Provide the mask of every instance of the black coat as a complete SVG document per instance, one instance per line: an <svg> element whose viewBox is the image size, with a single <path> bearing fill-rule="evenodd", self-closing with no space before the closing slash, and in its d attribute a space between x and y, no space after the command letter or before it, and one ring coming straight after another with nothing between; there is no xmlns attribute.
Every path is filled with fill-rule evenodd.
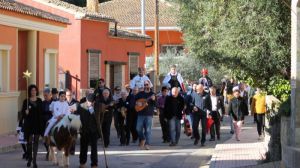
<svg viewBox="0 0 300 168"><path fill-rule="evenodd" d="M29 101L29 107L28 105L29 110L29 114L27 115L25 111L26 111L27 107L27 100L26 98L23 102L22 110L21 112L24 119L24 131L25 137L29 136L30 135L43 135L43 106L42 101L40 98L36 98L38 99L34 102Z"/></svg>
<svg viewBox="0 0 300 168"><path fill-rule="evenodd" d="M77 110L76 113L80 115L80 121L81 119L82 127L80 133L83 135L88 135L97 134L97 137L99 137L100 129L99 131L100 126L98 124L97 126L97 121L96 116L100 116L95 114L98 113L95 111L91 114L88 109L88 107L86 103L83 103L79 105Z"/></svg>
<svg viewBox="0 0 300 168"><path fill-rule="evenodd" d="M209 101L208 105L209 103L208 110L210 111L210 115L214 118L220 118L221 115L219 114L219 110L221 110L223 114L224 110L224 106L223 99L221 96L217 96L217 111L214 111L213 113L212 109L212 105L211 96L208 96L208 101Z"/></svg>
<svg viewBox="0 0 300 168"><path fill-rule="evenodd" d="M165 104L164 114L165 118L170 119L175 116L176 116L176 118L181 120L182 118L182 112L184 108L184 98L182 96L178 95L178 97L168 96L166 97Z"/></svg>
<svg viewBox="0 0 300 168"><path fill-rule="evenodd" d="M237 121L244 120L244 115L248 113L248 107L243 98L239 97L240 98L235 98L235 97L230 101L229 106L229 115L231 115L234 119L235 120Z"/></svg>

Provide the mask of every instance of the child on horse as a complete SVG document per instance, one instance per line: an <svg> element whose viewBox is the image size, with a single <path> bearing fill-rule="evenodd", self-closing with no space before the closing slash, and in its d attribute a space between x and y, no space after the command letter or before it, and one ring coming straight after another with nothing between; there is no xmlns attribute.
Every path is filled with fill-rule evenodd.
<svg viewBox="0 0 300 168"><path fill-rule="evenodd" d="M59 94L59 101L53 101L50 105L50 111L52 111L53 115L53 117L48 121L49 123L45 131L44 136L47 137L52 127L61 119L66 115L70 114L70 112L68 104L66 101L66 92L64 91L60 91Z"/></svg>

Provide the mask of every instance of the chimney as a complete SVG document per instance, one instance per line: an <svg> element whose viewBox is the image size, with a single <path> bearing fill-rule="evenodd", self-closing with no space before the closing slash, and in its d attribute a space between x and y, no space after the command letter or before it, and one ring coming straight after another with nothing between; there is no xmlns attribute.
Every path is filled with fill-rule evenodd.
<svg viewBox="0 0 300 168"><path fill-rule="evenodd" d="M98 7L99 1L97 0L87 0L86 3L87 1L86 5L87 9L88 12L93 13L98 13L99 11L99 5Z"/></svg>

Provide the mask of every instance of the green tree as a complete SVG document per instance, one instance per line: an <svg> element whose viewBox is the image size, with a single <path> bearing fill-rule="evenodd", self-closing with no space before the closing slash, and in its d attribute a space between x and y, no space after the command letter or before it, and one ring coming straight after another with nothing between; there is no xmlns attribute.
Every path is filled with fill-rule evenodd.
<svg viewBox="0 0 300 168"><path fill-rule="evenodd" d="M192 0L188 1L184 0L171 0L179 4L179 24L182 29L187 46L190 50L192 55L194 55L199 59L210 65L217 67L223 66L228 69L240 79L245 80L251 80L255 86L258 86L266 89L270 82L272 77L278 77L282 79L289 79L290 73L290 31L291 27L290 10L282 0L275 0L271 1L265 0Z"/></svg>

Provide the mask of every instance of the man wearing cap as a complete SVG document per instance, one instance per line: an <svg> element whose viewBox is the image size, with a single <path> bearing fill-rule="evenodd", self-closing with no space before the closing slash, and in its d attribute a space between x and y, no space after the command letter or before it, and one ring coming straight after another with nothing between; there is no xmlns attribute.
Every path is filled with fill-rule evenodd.
<svg viewBox="0 0 300 168"><path fill-rule="evenodd" d="M100 129L99 131L100 126L98 125L96 117L96 113L94 109L94 101L95 99L93 94L89 94L86 98L86 102L79 105L78 107L77 114L79 114L82 125L82 127L80 133L81 134L80 141L80 157L79 155L80 161L80 167L84 168L87 161L88 144L89 145L91 146L91 167L97 167L98 165L97 145L97 141L100 136Z"/></svg>
<svg viewBox="0 0 300 168"><path fill-rule="evenodd" d="M144 83L145 81L149 81L150 83L149 82L151 89L153 86L153 85L148 77L148 76L145 75L145 69L143 67L139 67L138 70L139 74L133 78L130 82L130 88L132 89L135 88L133 87L144 88Z"/></svg>
<svg viewBox="0 0 300 168"><path fill-rule="evenodd" d="M199 80L199 84L202 84L203 85L205 90L208 91L210 90L208 89L212 86L213 86L212 80L208 77L208 70L205 68L204 68L201 70L202 76Z"/></svg>
<svg viewBox="0 0 300 168"><path fill-rule="evenodd" d="M245 114L249 113L248 112L248 108L247 104L244 100L240 95L240 91L238 86L237 86L233 88L233 97L229 104L229 109L228 109L230 117L231 115L233 119L234 129L235 127L236 140L239 141L240 141L239 135L240 135L241 130L244 119Z"/></svg>
<svg viewBox="0 0 300 168"><path fill-rule="evenodd" d="M163 83L163 85L167 86L169 85L171 90L174 87L180 88L180 90L185 92L185 88L181 74L176 71L176 65L172 65L171 68L170 72L166 75L162 83Z"/></svg>

